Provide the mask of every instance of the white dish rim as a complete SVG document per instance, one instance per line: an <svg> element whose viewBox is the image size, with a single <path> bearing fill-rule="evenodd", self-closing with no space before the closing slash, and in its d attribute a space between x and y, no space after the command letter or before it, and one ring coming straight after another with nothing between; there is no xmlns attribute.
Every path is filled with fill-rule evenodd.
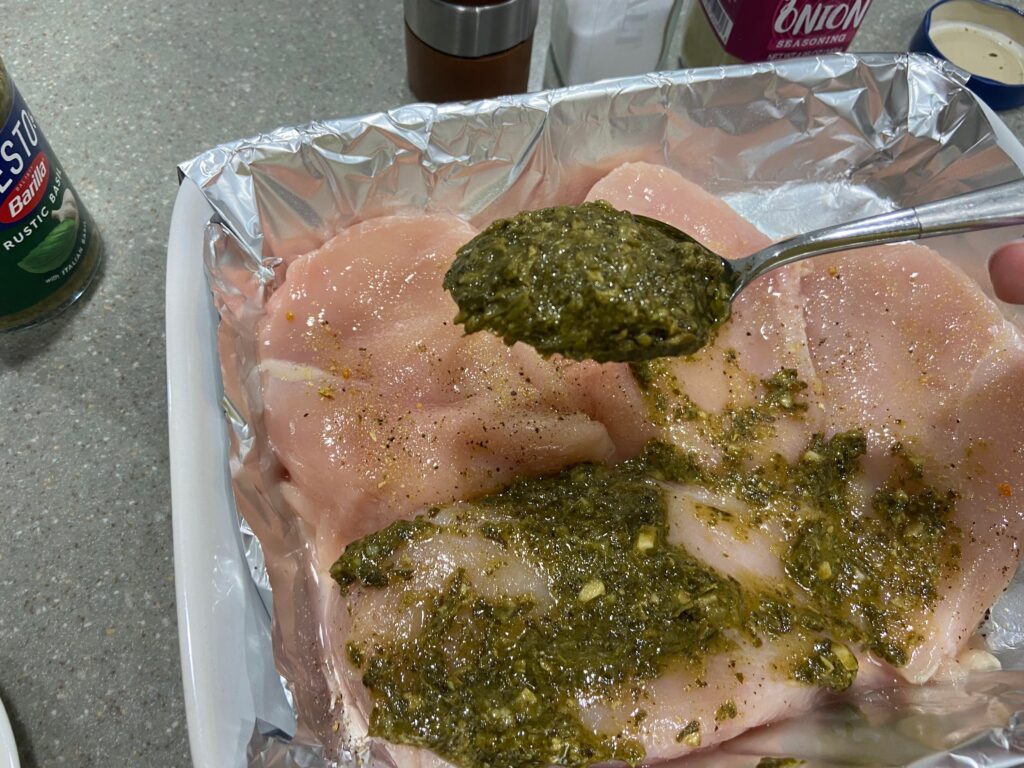
<svg viewBox="0 0 1024 768"><path fill-rule="evenodd" d="M20 763L16 743L11 725L2 701L0 701L0 768L20 768Z"/></svg>

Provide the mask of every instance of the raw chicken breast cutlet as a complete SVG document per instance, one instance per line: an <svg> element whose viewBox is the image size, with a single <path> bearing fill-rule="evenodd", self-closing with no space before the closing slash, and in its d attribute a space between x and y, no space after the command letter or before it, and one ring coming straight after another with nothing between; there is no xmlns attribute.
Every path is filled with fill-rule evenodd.
<svg viewBox="0 0 1024 768"><path fill-rule="evenodd" d="M676 761L762 724L801 714L829 695L874 686L915 683L956 674L963 649L1016 568L1022 519L1012 493L1024 476L1024 431L1015 394L1024 389L1024 348L1019 334L965 276L926 247L903 245L817 259L770 273L744 292L712 344L694 355L630 366L545 359L523 344L508 347L487 333L464 336L440 282L457 248L477 233L454 217L422 214L385 217L357 224L293 264L267 304L257 335L267 438L281 467L276 489L304 531L319 589L309 609L319 625L316 671L330 697L300 699L301 715L335 753L372 736L375 753L400 766L586 766L618 761L644 765ZM664 220L730 258L747 255L768 241L726 205L667 168L627 163L597 183L587 198Z"/></svg>
<svg viewBox="0 0 1024 768"><path fill-rule="evenodd" d="M507 346L486 334L467 337L452 322L456 306L441 288L441 280L456 248L476 233L467 223L449 216L395 216L360 223L289 266L286 281L270 298L258 334L268 437L285 470L286 496L316 537L323 569L330 565L347 543L431 504L454 501L498 489L517 476L550 472L579 461L616 461L637 452L651 433L643 427L641 395L625 367L546 361L526 345Z"/></svg>

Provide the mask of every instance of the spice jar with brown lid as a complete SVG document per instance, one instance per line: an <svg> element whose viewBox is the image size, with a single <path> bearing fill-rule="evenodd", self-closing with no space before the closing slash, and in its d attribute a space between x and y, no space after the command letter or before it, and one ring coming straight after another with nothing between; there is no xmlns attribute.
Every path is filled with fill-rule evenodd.
<svg viewBox="0 0 1024 768"><path fill-rule="evenodd" d="M416 98L436 102L483 98L523 92L527 89L534 29L536 25L539 0L462 0L458 3L447 0L404 0L407 67L409 85Z"/></svg>

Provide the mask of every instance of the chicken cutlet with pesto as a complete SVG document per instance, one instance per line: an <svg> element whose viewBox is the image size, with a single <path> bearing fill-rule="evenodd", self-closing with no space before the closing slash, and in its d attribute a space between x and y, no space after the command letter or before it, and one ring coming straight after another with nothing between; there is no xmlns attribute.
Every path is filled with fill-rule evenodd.
<svg viewBox="0 0 1024 768"><path fill-rule="evenodd" d="M978 656L965 653L981 620L1016 570L1024 458L1024 421L1016 393L1024 390L1024 342L969 278L928 248L906 244L820 258L771 272L741 294L707 346L689 355L625 364L570 360L484 332L465 335L442 283L456 251L479 231L452 216L409 214L364 221L289 265L284 283L269 299L257 339L268 439L282 468L275 489L301 523L318 586L306 607L322 624L322 695L299 700L300 713L335 753L370 740L399 766L527 766L656 765L712 748L753 727L805 713L827 698L874 686L920 684L954 675ZM667 167L627 163L597 182L588 198L666 222L728 258L754 252L768 240L727 206Z"/></svg>

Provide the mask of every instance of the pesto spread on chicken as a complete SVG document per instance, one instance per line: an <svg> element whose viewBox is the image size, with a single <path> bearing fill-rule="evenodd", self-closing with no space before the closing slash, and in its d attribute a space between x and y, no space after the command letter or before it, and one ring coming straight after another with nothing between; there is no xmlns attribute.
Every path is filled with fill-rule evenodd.
<svg viewBox="0 0 1024 768"><path fill-rule="evenodd" d="M495 222L460 249L443 282L460 308L456 320L470 333L485 330L498 334L506 343L526 342L545 355L557 353L570 358L609 361L641 361L669 355L691 354L707 344L716 328L728 317L735 278L725 262L692 238L660 222L617 209L602 201L525 212Z"/></svg>
<svg viewBox="0 0 1024 768"><path fill-rule="evenodd" d="M956 528L950 521L955 496L929 486L909 452L894 444L899 467L871 499L871 516L854 512L854 483L866 445L862 431L812 436L798 460L751 465L740 460L743 445L762 436L754 427L802 417L804 385L789 369L761 382L761 399L725 424L709 426L718 447L733 446L732 457L714 466L665 442L651 441L640 456L617 465L580 464L552 475L518 480L500 492L400 521L349 546L330 571L345 593L396 591L401 606L416 608L418 631L398 642L353 634L347 653L374 700L369 733L395 742L428 748L458 766L582 767L613 760L638 765L646 757L641 741L627 730L603 734L585 723L580 703L613 699L676 668L689 670L699 686L713 656L742 657L744 647L779 648L772 673L800 685L843 691L858 674L857 649L870 650L898 667L918 641L911 616L934 605L941 577L957 563ZM725 511L707 508L740 536L772 517L786 530L780 558L785 573L782 583L742 583L723 574L689 551L672 531L672 492L682 487L743 498L760 517L735 520ZM454 567L443 581L426 588L420 574L429 558L412 548L442 538L466 550L485 545L495 553L483 570ZM542 573L547 595L511 590L496 597L486 580L514 561ZM704 728L716 728L741 714L743 704L730 697L715 702L713 720L702 722L681 711L679 742L698 748ZM647 714L641 700L632 720L639 728ZM677 418L703 418L695 408Z"/></svg>

